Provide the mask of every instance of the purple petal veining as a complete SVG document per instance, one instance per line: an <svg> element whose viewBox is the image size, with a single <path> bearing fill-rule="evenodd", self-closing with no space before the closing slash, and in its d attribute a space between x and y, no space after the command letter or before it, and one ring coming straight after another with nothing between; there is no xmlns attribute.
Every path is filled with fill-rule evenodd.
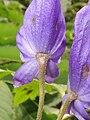
<svg viewBox="0 0 90 120"><path fill-rule="evenodd" d="M86 109L90 108L90 4L89 4L88 4L84 7L77 13L75 21L75 35L73 44L71 49L69 63L69 73L68 88L68 92L73 91L77 96L77 98L73 100L68 108L67 112L70 114L74 113L74 114L78 119L79 120L90 120L90 117L86 111ZM90 1L88 2L90 3ZM69 97L69 94L68 95Z"/></svg>
<svg viewBox="0 0 90 120"><path fill-rule="evenodd" d="M36 57L37 54L40 53L49 54L50 57L47 64L46 73L45 78L46 82L50 83L54 81L57 76L58 78L59 73L58 66L57 68L57 64L60 60L60 56L61 57L65 49L66 43L65 30L66 32L65 22L63 14L61 9L60 0L32 0L31 4L30 4L25 13L23 25L22 26L17 34L16 39L16 44L18 48L20 51L20 57L21 59L24 63L16 72L14 76L14 86L17 87L30 82L35 78L39 79L38 63Z"/></svg>

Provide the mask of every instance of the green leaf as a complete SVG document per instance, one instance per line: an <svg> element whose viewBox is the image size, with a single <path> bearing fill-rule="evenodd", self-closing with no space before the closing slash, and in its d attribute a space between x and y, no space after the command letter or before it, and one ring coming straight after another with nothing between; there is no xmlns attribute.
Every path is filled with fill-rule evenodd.
<svg viewBox="0 0 90 120"><path fill-rule="evenodd" d="M14 106L16 106L24 102L29 99L34 100L35 100L35 99L39 94L39 84L38 80L33 80L32 82L26 85L24 85L20 87L14 89L15 96L14 97ZM64 94L66 90L66 86L62 85L50 84L50 85L46 83L46 93L49 93L53 91L55 92L55 91L59 93L60 93L60 98L61 96L61 99Z"/></svg>
<svg viewBox="0 0 90 120"><path fill-rule="evenodd" d="M59 84L52 83L52 85L54 88L55 89L56 89L61 96L61 99L65 94L66 89L67 91L67 85Z"/></svg>
<svg viewBox="0 0 90 120"><path fill-rule="evenodd" d="M21 12L14 10L8 10L8 19L14 23L18 24L22 24L23 20L23 14Z"/></svg>
<svg viewBox="0 0 90 120"><path fill-rule="evenodd" d="M66 48L66 50L63 55L61 61L65 60L69 60L70 49L68 48ZM60 68L60 63L59 66Z"/></svg>
<svg viewBox="0 0 90 120"><path fill-rule="evenodd" d="M22 24L23 18L23 14L21 8L24 8L23 5L22 6L19 2L11 1L13 2L9 1L6 3L5 1L5 5L3 2L0 2L0 16L3 18L7 18L8 22L12 22L16 24ZM19 17L18 18L18 16L19 16Z"/></svg>
<svg viewBox="0 0 90 120"><path fill-rule="evenodd" d="M71 1L69 0L61 0L62 8L65 13L67 9L71 4Z"/></svg>
<svg viewBox="0 0 90 120"><path fill-rule="evenodd" d="M26 106L21 105L17 107L14 109L14 118L13 116L14 119L12 120L34 120L30 113L29 113L25 107Z"/></svg>
<svg viewBox="0 0 90 120"><path fill-rule="evenodd" d="M60 75L55 81L55 83L59 84L63 84L66 85L67 84L68 76L68 60L65 59L64 61L64 58L58 66L60 70Z"/></svg>
<svg viewBox="0 0 90 120"><path fill-rule="evenodd" d="M0 69L0 79L4 79L2 78L8 75L13 75L15 73L13 71L9 70L4 70Z"/></svg>
<svg viewBox="0 0 90 120"><path fill-rule="evenodd" d="M38 97L39 92L39 88L38 90L39 86L38 81L34 81L34 79L32 82L26 85L24 85L20 87L14 89L15 96L14 99L14 106L20 105L19 104L24 102L25 101L30 98L30 99L34 100L36 97L37 95Z"/></svg>
<svg viewBox="0 0 90 120"><path fill-rule="evenodd" d="M8 17L8 13L6 7L3 2L0 2L0 17L6 17L7 18Z"/></svg>
<svg viewBox="0 0 90 120"><path fill-rule="evenodd" d="M65 114L63 120L77 120L77 118L72 114L73 115Z"/></svg>
<svg viewBox="0 0 90 120"><path fill-rule="evenodd" d="M11 10L13 9L17 11L18 10L20 12L22 8L26 8L21 4L19 3L21 2L15 1L9 1L8 6L7 4L8 9L12 9Z"/></svg>
<svg viewBox="0 0 90 120"><path fill-rule="evenodd" d="M18 31L20 26L14 25L16 24L6 23L0 23L0 28L2 28L4 29L0 29L0 45L5 45L10 44L8 45L12 44L10 45L15 45L15 43L16 35ZM16 16L15 15L15 17L16 17ZM13 32L12 33L12 31L13 31Z"/></svg>
<svg viewBox="0 0 90 120"><path fill-rule="evenodd" d="M13 97L11 92L8 87L4 82L0 81L0 119L3 120L13 120L13 114L12 105Z"/></svg>
<svg viewBox="0 0 90 120"><path fill-rule="evenodd" d="M48 114L49 120L56 120L57 116L53 114L49 114L49 116Z"/></svg>
<svg viewBox="0 0 90 120"><path fill-rule="evenodd" d="M57 115L59 111L56 107L61 101L61 96L56 92L57 93L53 92L52 94L46 94L45 96L45 100L44 109L47 114L56 114Z"/></svg>
<svg viewBox="0 0 90 120"><path fill-rule="evenodd" d="M9 69L13 71L16 71L21 65L21 63L16 62L18 63L14 63L10 62L12 63L7 64L9 63L1 65L0 66L1 69L5 69L5 70Z"/></svg>
<svg viewBox="0 0 90 120"><path fill-rule="evenodd" d="M9 83L12 84L13 84L12 80L10 80L10 76L11 76L15 73L13 71L9 70L4 70L0 69L0 80L4 80L4 81ZM7 78L8 78L8 79L7 80Z"/></svg>
<svg viewBox="0 0 90 120"><path fill-rule="evenodd" d="M16 60L20 60L19 54L20 54L18 49L14 46L5 46L1 47L0 45L0 58L1 60L4 59L8 60L7 59L9 60L11 59L14 60L12 59ZM8 51L7 52L7 50L8 50Z"/></svg>
<svg viewBox="0 0 90 120"><path fill-rule="evenodd" d="M54 89L55 91L55 87L51 84L46 83L45 86L46 92L49 93L53 91Z"/></svg>
<svg viewBox="0 0 90 120"><path fill-rule="evenodd" d="M33 80L32 82L26 85L24 85L20 87L14 89L15 96L14 99L14 106L18 106L17 105L22 103L28 99L34 100L39 94L39 81L37 80ZM50 85L46 83L46 92L49 93L54 90L55 90L55 87L52 85Z"/></svg>
<svg viewBox="0 0 90 120"><path fill-rule="evenodd" d="M58 106L62 100L62 99L65 94L65 92L67 89L66 85L64 85L52 83L49 87L52 85L54 89L53 93L52 91L51 94L46 94L45 98L45 102L44 109L46 112L47 113L52 114L52 113L57 115L59 111L60 110L56 108L57 104Z"/></svg>
<svg viewBox="0 0 90 120"><path fill-rule="evenodd" d="M42 119L43 120L55 120L56 119L56 115L51 114L53 115L45 114L47 113L43 112Z"/></svg>
<svg viewBox="0 0 90 120"><path fill-rule="evenodd" d="M69 58L70 50L69 48L66 48L66 50L63 55L61 61L59 65L58 63L58 67L60 70L60 74L56 80L55 79L54 83L61 84L62 84L66 85L68 80L68 62Z"/></svg>
<svg viewBox="0 0 90 120"><path fill-rule="evenodd" d="M0 69L0 82L1 80L12 85L13 83L12 77L13 78L12 76L14 75L14 72L10 70L7 69L7 70Z"/></svg>
<svg viewBox="0 0 90 120"><path fill-rule="evenodd" d="M8 84L3 83L5 82L0 81L0 120L34 120L27 110L25 108L23 105L19 106L15 108L13 108L13 97L12 93L7 85Z"/></svg>

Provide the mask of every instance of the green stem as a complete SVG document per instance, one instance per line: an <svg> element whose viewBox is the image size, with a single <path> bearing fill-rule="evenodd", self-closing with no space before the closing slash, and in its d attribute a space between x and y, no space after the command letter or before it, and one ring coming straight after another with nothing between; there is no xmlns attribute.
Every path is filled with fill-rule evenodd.
<svg viewBox="0 0 90 120"><path fill-rule="evenodd" d="M0 61L0 65L8 64L13 63L21 63L22 65L22 62L18 60L11 60L7 59L9 60L1 59Z"/></svg>
<svg viewBox="0 0 90 120"><path fill-rule="evenodd" d="M44 75L43 68L42 69L40 65L41 70L40 68L40 72L39 76L40 74L39 87L40 94L39 97L40 95L39 100L39 106L37 116L37 120L41 120L42 116L42 112L44 103L45 89L45 82L44 77L45 79ZM42 65L42 67L43 67L43 66Z"/></svg>
<svg viewBox="0 0 90 120"><path fill-rule="evenodd" d="M62 120L64 115L65 114L67 109L69 106L71 102L70 98L68 97L64 104L62 106L59 112L57 120Z"/></svg>
<svg viewBox="0 0 90 120"><path fill-rule="evenodd" d="M42 118L42 114L44 102L45 92L45 76L47 63L48 59L48 55L44 54L38 54L37 57L39 65L39 74L40 78L39 83L39 92L40 90L39 99L39 106L37 115L37 119L35 120L41 120Z"/></svg>
<svg viewBox="0 0 90 120"><path fill-rule="evenodd" d="M73 100L77 99L78 96L77 95L74 91L69 91L68 94L68 96L65 102L62 106L59 112L57 120L62 120L64 115L66 112L66 111L70 104Z"/></svg>

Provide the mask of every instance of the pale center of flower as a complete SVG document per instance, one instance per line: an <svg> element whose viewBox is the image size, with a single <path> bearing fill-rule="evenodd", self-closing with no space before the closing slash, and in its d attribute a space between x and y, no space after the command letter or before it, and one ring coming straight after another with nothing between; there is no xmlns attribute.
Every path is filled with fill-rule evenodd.
<svg viewBox="0 0 90 120"><path fill-rule="evenodd" d="M45 64L45 61L49 61L47 60L51 57L49 56L51 55L43 53L40 53L36 54L36 57L37 61L41 63L41 64Z"/></svg>
<svg viewBox="0 0 90 120"><path fill-rule="evenodd" d="M69 91L68 95L69 95L70 100L72 101L76 99L77 99L78 95L73 91Z"/></svg>

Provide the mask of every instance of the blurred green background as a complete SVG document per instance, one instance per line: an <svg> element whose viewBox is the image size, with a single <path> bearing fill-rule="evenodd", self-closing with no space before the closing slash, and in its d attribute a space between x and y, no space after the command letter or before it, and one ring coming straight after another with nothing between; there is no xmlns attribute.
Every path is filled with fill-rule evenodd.
<svg viewBox="0 0 90 120"><path fill-rule="evenodd" d="M16 70L20 67L22 63L19 56L19 51L16 47L15 38L18 31L23 22L23 17L26 9L30 3L32 1L28 0L0 0L0 120L35 120L37 111L38 103L38 81L35 80L31 83L18 88L13 88L13 75ZM58 66L60 69L60 76L56 79L54 83L50 85L46 84L46 90L45 103L43 113L43 120L55 120L57 116L57 114L61 105L61 100L63 96L67 90L66 83L67 85L68 75L68 64L70 49L71 46L73 41L74 31L74 22L75 16L77 11L87 3L87 0L61 0L62 8L63 9L66 21L66 26L67 30L66 32L67 42L67 46L61 62ZM70 117L65 116L65 120L75 120L77 119L73 116L68 116Z"/></svg>

